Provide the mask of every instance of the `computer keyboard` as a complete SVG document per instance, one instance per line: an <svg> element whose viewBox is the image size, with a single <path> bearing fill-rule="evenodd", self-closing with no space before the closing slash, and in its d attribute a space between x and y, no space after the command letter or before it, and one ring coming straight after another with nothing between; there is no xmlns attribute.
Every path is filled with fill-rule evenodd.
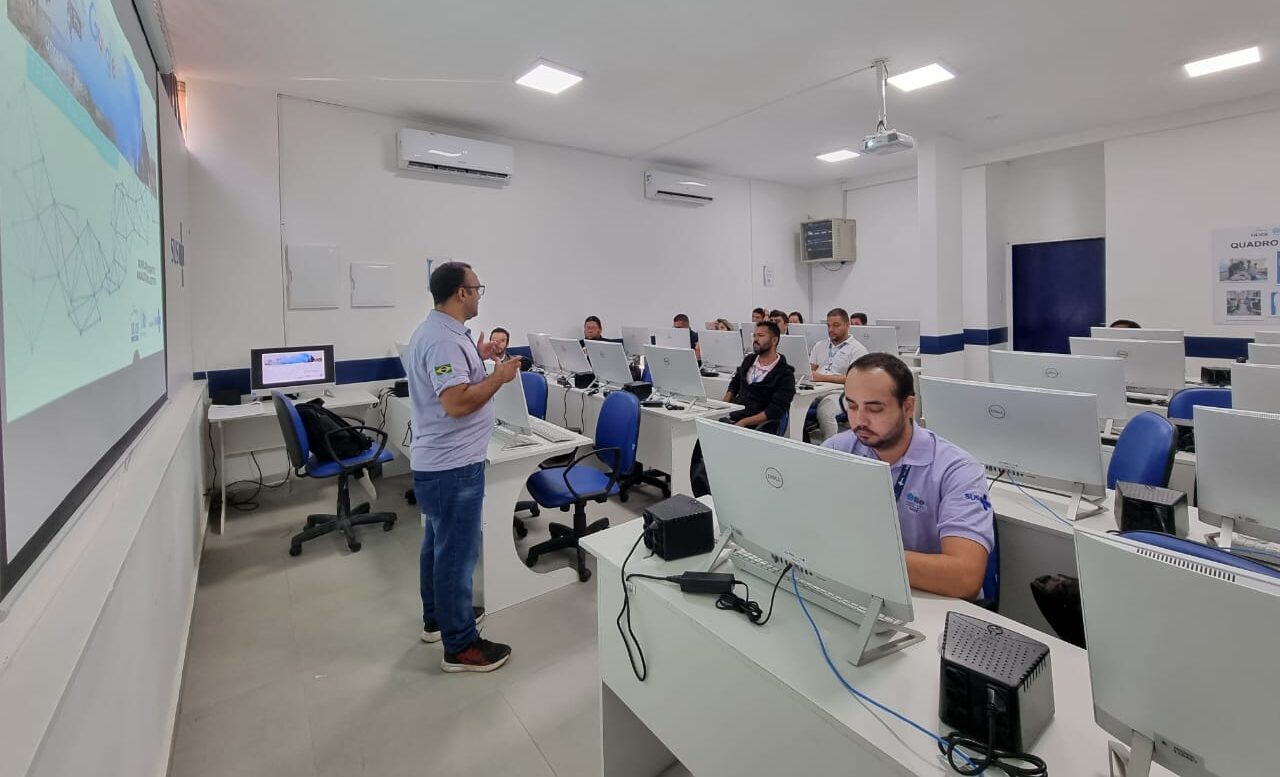
<svg viewBox="0 0 1280 777"><path fill-rule="evenodd" d="M574 435L555 425L542 419L531 418L531 428L535 435L550 442L557 443L569 442L575 438Z"/></svg>

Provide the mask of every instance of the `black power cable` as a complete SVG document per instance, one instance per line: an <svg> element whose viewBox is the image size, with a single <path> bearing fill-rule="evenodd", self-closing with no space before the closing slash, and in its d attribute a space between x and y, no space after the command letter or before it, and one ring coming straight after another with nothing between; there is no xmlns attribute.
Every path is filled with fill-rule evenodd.
<svg viewBox="0 0 1280 777"><path fill-rule="evenodd" d="M987 713L987 739L985 743L965 736L958 732L953 732L938 743L939 750L946 758L950 766L956 773L970 777L983 774L988 768L995 767L1009 777L1049 777L1047 762L1033 754L1006 751L995 748L997 717L1003 710L1003 703L995 692L988 688ZM956 763L956 754L968 759L969 763Z"/></svg>
<svg viewBox="0 0 1280 777"><path fill-rule="evenodd" d="M793 566L788 562L777 579L770 597L768 614L764 613L758 603L750 599L749 587L742 581L735 581L734 585L741 585L746 593L746 597L740 597L731 592L720 595L716 603L717 609L743 613L752 623L758 626L764 626L768 622L772 615L776 594L781 582Z"/></svg>

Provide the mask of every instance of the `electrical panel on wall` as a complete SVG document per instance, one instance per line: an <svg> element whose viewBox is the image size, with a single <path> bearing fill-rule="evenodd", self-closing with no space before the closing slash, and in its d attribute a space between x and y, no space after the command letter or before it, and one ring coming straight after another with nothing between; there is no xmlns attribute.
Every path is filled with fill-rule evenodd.
<svg viewBox="0 0 1280 777"><path fill-rule="evenodd" d="M802 223L802 262L809 263L836 262L852 262L856 260L856 222L852 219L825 219Z"/></svg>

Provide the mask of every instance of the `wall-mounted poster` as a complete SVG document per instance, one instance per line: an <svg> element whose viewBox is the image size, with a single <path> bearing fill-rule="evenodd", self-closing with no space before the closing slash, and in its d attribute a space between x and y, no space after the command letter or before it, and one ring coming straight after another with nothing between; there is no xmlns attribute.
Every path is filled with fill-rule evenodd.
<svg viewBox="0 0 1280 777"><path fill-rule="evenodd" d="M1220 324L1257 324L1265 319L1280 319L1280 226L1226 229L1213 231L1211 257L1213 280L1214 320Z"/></svg>

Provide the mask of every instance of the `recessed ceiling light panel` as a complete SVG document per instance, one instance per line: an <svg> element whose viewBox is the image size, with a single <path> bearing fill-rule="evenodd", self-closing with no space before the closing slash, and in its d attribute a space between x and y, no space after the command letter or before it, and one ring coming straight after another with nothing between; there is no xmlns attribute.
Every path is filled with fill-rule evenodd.
<svg viewBox="0 0 1280 777"><path fill-rule="evenodd" d="M887 78L887 82L905 93L952 79L956 76L940 64L936 63L931 64Z"/></svg>
<svg viewBox="0 0 1280 777"><path fill-rule="evenodd" d="M544 60L539 60L528 72L515 80L517 84L552 94L558 94L582 81L584 76L580 73Z"/></svg>
<svg viewBox="0 0 1280 777"><path fill-rule="evenodd" d="M1184 69L1189 77L1197 77L1259 62L1260 58L1260 50L1256 46L1195 61L1184 64Z"/></svg>
<svg viewBox="0 0 1280 777"><path fill-rule="evenodd" d="M825 162L834 163L858 157L860 154L847 149L838 150L818 155L816 158Z"/></svg>

